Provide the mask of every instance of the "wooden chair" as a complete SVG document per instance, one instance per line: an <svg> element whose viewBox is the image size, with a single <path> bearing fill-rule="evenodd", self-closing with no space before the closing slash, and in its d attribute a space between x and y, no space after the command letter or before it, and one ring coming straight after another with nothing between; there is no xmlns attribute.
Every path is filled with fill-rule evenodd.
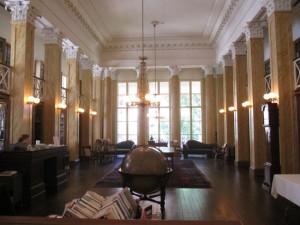
<svg viewBox="0 0 300 225"><path fill-rule="evenodd" d="M224 145L220 147L218 146L216 147L215 152L215 159L220 159L224 160L225 159L226 149L228 148L228 144L226 143L224 143Z"/></svg>

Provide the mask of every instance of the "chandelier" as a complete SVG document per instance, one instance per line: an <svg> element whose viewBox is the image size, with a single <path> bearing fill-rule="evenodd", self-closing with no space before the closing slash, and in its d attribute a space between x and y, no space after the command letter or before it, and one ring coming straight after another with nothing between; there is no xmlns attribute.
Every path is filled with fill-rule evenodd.
<svg viewBox="0 0 300 225"><path fill-rule="evenodd" d="M149 93L149 85L146 72L147 68L145 60L147 60L147 58L144 54L144 12L143 7L144 9L144 4L143 0L142 1L142 56L138 58L141 60L139 69L139 73L137 87L137 95L135 96L130 96L127 101L127 104L133 106L139 106L143 107L148 106L159 106L160 102L159 97L156 92L156 46L154 46L155 50L155 94L153 95ZM158 24L155 24L154 26L154 27Z"/></svg>

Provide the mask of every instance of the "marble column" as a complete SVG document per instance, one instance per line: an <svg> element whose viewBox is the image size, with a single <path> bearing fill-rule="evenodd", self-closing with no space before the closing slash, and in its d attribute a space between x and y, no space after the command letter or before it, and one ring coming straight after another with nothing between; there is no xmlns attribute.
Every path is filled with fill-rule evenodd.
<svg viewBox="0 0 300 225"><path fill-rule="evenodd" d="M249 116L248 109L242 107L242 103L248 99L248 95L247 68L246 45L244 41L239 41L233 43L231 50L233 59L233 87L234 105L235 109L234 114L234 126L235 148L235 162L237 166L246 167L250 166L249 138Z"/></svg>
<svg viewBox="0 0 300 225"><path fill-rule="evenodd" d="M297 132L296 123L290 121L296 121L296 115L294 101L294 88L293 63L294 51L293 46L292 23L291 0L282 1L276 0L265 1L267 10L269 35L270 51L271 88L271 91L279 95L277 101L279 109L279 135L280 155L281 173L299 173L300 166L299 147L297 144Z"/></svg>
<svg viewBox="0 0 300 225"><path fill-rule="evenodd" d="M33 95L33 79L34 67L33 69L34 61L34 44L35 30L34 21L36 13L33 8L29 5L29 1L5 1L5 3L11 10L12 17L11 18L11 67L13 68L11 71L10 96L11 103L10 106L10 143L16 143L21 134L29 134L31 137L32 131L32 120L33 106L28 104L27 103L27 98Z"/></svg>
<svg viewBox="0 0 300 225"><path fill-rule="evenodd" d="M103 117L104 111L103 113L104 105L104 81L102 77L103 69L97 66L93 66L93 93L95 101L94 108L94 109L97 113L98 114L93 117L93 139L92 143L94 144L96 139L100 139L103 138Z"/></svg>
<svg viewBox="0 0 300 225"><path fill-rule="evenodd" d="M82 146L91 146L92 144L92 116L90 112L91 112L92 108L92 62L86 57L81 57L80 61L81 67L81 106L85 111L81 116L81 131L80 139L81 137L81 142L80 142Z"/></svg>
<svg viewBox="0 0 300 225"><path fill-rule="evenodd" d="M263 118L263 114L261 110L261 107L264 102L263 96L265 92L265 82L264 75L265 71L264 58L264 40L263 27L266 26L266 21L254 21L248 23L246 29L247 57L248 79L248 101L250 102L249 115L249 122L250 154L250 171L255 175L263 175L264 171L264 157L266 145L265 131L262 125Z"/></svg>
<svg viewBox="0 0 300 225"><path fill-rule="evenodd" d="M205 131L206 135L206 143L207 143L211 144L216 142L216 97L215 80L213 74L213 66L206 66L204 67L205 73L205 92L206 104L205 102L206 108L206 127Z"/></svg>
<svg viewBox="0 0 300 225"><path fill-rule="evenodd" d="M170 114L171 116L170 121L170 125L171 131L170 140L173 141L174 146L176 146L180 145L181 141L181 128L180 123L181 125L180 106L180 82L179 75L181 68L177 66L170 66L169 69L171 76L169 84L170 96Z"/></svg>
<svg viewBox="0 0 300 225"><path fill-rule="evenodd" d="M47 132L43 132L43 143L53 143L53 137L55 136L59 137L59 117L60 111L56 107L61 101L61 79L62 81L61 72L61 62L62 46L61 48L62 34L58 30L51 28L44 28L43 33L45 36L45 68L44 72L45 78L44 86L43 107L43 127L46 128Z"/></svg>
<svg viewBox="0 0 300 225"><path fill-rule="evenodd" d="M66 53L66 57L67 61L66 63L67 69L66 68L67 78L68 99L67 104L67 144L69 148L70 154L70 161L77 161L79 158L79 112L78 114L79 102L80 89L79 78L79 63L78 50L79 50L77 46L69 46L63 48Z"/></svg>
<svg viewBox="0 0 300 225"><path fill-rule="evenodd" d="M221 146L225 143L224 136L224 115L220 113L219 114L219 109L223 109L224 105L223 88L223 69L221 66L217 66L216 69L216 112L217 122L216 120L217 126L217 143L220 147Z"/></svg>
<svg viewBox="0 0 300 225"><path fill-rule="evenodd" d="M228 107L233 106L234 102L233 101L233 69L232 56L230 55L226 55L222 57L223 71L223 88L224 108L225 111L224 116L224 138L226 143L231 146L234 146L234 117L233 113L228 111Z"/></svg>

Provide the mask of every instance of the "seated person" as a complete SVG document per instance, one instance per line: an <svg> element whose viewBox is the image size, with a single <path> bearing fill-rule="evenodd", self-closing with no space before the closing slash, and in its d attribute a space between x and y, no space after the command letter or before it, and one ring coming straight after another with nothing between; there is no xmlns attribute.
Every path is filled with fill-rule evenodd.
<svg viewBox="0 0 300 225"><path fill-rule="evenodd" d="M11 145L10 148L13 151L22 151L27 150L27 148L30 143L30 136L28 134L24 134L20 136L17 143Z"/></svg>

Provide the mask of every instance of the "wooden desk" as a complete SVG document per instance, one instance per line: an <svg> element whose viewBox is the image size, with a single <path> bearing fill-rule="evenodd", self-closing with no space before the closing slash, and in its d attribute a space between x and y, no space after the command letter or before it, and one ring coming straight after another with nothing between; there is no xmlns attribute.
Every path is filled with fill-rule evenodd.
<svg viewBox="0 0 300 225"><path fill-rule="evenodd" d="M15 170L23 176L23 202L25 206L31 206L45 199L46 195L46 192L56 191L65 186L67 180L65 168L65 157L68 153L67 146L61 146L59 147L53 147L40 150L32 151L5 151L0 154L0 171L9 170Z"/></svg>
<svg viewBox="0 0 300 225"><path fill-rule="evenodd" d="M277 198L278 196L279 195L299 206L300 206L300 174L275 174L273 179L271 193L273 197Z"/></svg>

